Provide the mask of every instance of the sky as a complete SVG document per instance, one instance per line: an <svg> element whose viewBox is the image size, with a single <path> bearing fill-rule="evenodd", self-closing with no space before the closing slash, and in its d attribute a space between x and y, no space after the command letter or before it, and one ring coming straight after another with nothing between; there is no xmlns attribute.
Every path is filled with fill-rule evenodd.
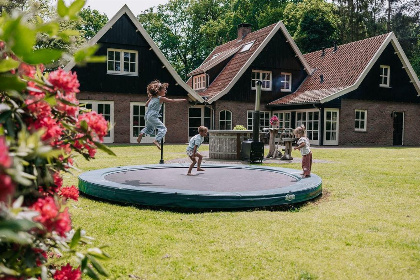
<svg viewBox="0 0 420 280"><path fill-rule="evenodd" d="M101 14L105 13L108 17L110 19L126 4L136 17L141 12L151 7L156 6L160 4L166 4L170 0L88 0L84 7L90 6L91 10L92 9L98 10ZM74 1L65 0L66 4Z"/></svg>

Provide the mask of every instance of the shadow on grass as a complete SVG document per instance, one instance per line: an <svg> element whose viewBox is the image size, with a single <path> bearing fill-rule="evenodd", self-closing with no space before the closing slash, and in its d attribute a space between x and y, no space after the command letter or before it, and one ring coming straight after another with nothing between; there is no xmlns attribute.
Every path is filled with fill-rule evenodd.
<svg viewBox="0 0 420 280"><path fill-rule="evenodd" d="M186 214L198 214L202 213L223 212L241 212L260 211L283 212L299 212L303 207L311 205L317 205L325 201L329 198L330 194L328 190L323 189L322 193L318 196L310 200L302 202L291 204L285 204L273 206L258 207L230 208L201 209L188 208L176 207L170 207L154 206L142 205L130 203L117 202L89 195L82 193L80 193L80 197L81 196L94 201L108 203L125 207L134 207L140 210L162 211L175 213Z"/></svg>

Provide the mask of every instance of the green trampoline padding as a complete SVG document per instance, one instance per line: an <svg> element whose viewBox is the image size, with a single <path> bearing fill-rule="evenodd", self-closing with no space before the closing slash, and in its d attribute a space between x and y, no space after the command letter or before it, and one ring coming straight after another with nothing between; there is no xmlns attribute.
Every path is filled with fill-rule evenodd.
<svg viewBox="0 0 420 280"><path fill-rule="evenodd" d="M240 165L217 165L203 164L204 172L192 171L196 176L186 176L188 164L161 164L154 165L127 166L95 170L83 173L79 177L79 190L87 195L111 201L122 203L131 203L140 205L176 208L213 209L253 208L297 203L309 200L322 194L322 179L313 173L309 178L302 179L300 175L301 170L283 168Z"/></svg>

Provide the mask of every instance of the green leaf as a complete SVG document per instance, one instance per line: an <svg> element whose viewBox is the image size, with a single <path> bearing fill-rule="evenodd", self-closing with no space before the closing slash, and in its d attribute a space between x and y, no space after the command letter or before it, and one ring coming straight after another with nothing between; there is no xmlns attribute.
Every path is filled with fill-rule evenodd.
<svg viewBox="0 0 420 280"><path fill-rule="evenodd" d="M108 274L107 272L102 266L96 259L94 256L88 255L87 256L95 269L102 275L104 276L108 276Z"/></svg>
<svg viewBox="0 0 420 280"><path fill-rule="evenodd" d="M31 238L25 234L19 235L21 234L15 234L17 233L10 230L4 229L3 229L1 230L0 231L1 241L4 242L11 242L21 244L31 244Z"/></svg>
<svg viewBox="0 0 420 280"><path fill-rule="evenodd" d="M11 48L14 53L22 58L24 58L26 54L32 53L31 52L36 42L36 31L31 29L25 25L19 24L16 28L14 32L12 34L14 39L10 38L10 40L14 40Z"/></svg>
<svg viewBox="0 0 420 280"><path fill-rule="evenodd" d="M83 119L80 123L80 126L85 132L88 131L88 125L86 121L84 120Z"/></svg>
<svg viewBox="0 0 420 280"><path fill-rule="evenodd" d="M81 230L79 227L74 234L71 241L69 247L70 245L70 249L74 248L78 243L81 238Z"/></svg>
<svg viewBox="0 0 420 280"><path fill-rule="evenodd" d="M28 63L29 64L34 64L32 65L39 64L48 64L59 59L61 56L63 52L62 50L54 49L38 49L24 56L24 61Z"/></svg>
<svg viewBox="0 0 420 280"><path fill-rule="evenodd" d="M110 149L105 145L99 142L95 141L92 142L101 150L105 152L110 155L116 156L116 154Z"/></svg>
<svg viewBox="0 0 420 280"><path fill-rule="evenodd" d="M99 277L98 276L90 266L86 266L86 267L83 272L87 274L87 275L93 279L98 280L99 280Z"/></svg>
<svg viewBox="0 0 420 280"><path fill-rule="evenodd" d="M68 11L68 15L72 18L74 18L78 12L82 9L86 2L86 0L76 0L69 6Z"/></svg>
<svg viewBox="0 0 420 280"><path fill-rule="evenodd" d="M7 119L8 119L12 116L13 112L10 110L6 110L8 111L3 111L0 115L0 123L5 123Z"/></svg>
<svg viewBox="0 0 420 280"><path fill-rule="evenodd" d="M66 17L64 16L68 15L68 9L65 4L63 0L58 0L57 7L57 12L60 17Z"/></svg>
<svg viewBox="0 0 420 280"><path fill-rule="evenodd" d="M81 49L74 54L74 59L77 64L81 64L85 63L88 59L94 55L99 48L99 45L95 45L91 46Z"/></svg>
<svg viewBox="0 0 420 280"><path fill-rule="evenodd" d="M17 271L10 269L6 267L2 264L0 264L0 271L8 275L14 276L18 276L20 274Z"/></svg>
<svg viewBox="0 0 420 280"><path fill-rule="evenodd" d="M110 258L110 256L99 248L92 248L88 249L88 254L97 258L105 260Z"/></svg>
<svg viewBox="0 0 420 280"><path fill-rule="evenodd" d="M6 75L0 75L0 91L9 90L13 90L20 91L25 89L26 87L26 83L21 80L21 79L14 75L4 74Z"/></svg>
<svg viewBox="0 0 420 280"><path fill-rule="evenodd" d="M66 29L68 30L64 30L60 32L59 32L58 36L65 42L70 42L70 37L73 36L80 36L80 32L78 30Z"/></svg>
<svg viewBox="0 0 420 280"><path fill-rule="evenodd" d="M91 56L93 57L88 57L86 60L86 62L93 63L97 63L106 62L106 58L108 57L105 56Z"/></svg>
<svg viewBox="0 0 420 280"><path fill-rule="evenodd" d="M54 36L58 34L60 26L59 25L57 22L49 22L49 23L38 26L38 27L37 31L41 33L46 33L50 36Z"/></svg>
<svg viewBox="0 0 420 280"><path fill-rule="evenodd" d="M45 101L51 106L55 106L57 103L57 99L56 101L55 95L48 95L44 98L44 102Z"/></svg>
<svg viewBox="0 0 420 280"><path fill-rule="evenodd" d="M0 60L0 72L6 72L16 68L19 66L19 62L15 60L8 57L6 59Z"/></svg>

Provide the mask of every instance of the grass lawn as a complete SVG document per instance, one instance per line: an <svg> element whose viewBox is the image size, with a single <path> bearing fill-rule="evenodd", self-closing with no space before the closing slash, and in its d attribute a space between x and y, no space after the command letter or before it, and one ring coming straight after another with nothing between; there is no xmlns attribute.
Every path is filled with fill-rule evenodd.
<svg viewBox="0 0 420 280"><path fill-rule="evenodd" d="M133 206L115 205L82 197L78 201L69 203L74 228L82 227L88 235L95 238L94 245L110 245L106 250L113 258L103 263L113 279L399 279L420 279L420 148L317 148L313 149L314 159L324 160L313 165L313 171L323 179L323 197L298 208L286 210L257 210L190 213L147 209ZM146 164L158 164L161 155L153 146L111 146L117 157L98 152L95 160L87 162L82 158L78 159L79 168L83 171L118 166ZM165 149L165 160L185 157L185 145L167 145ZM77 178L66 174L64 183L77 185ZM300 164L281 164L281 167L300 169ZM299 152L293 151L293 157L300 157Z"/></svg>

